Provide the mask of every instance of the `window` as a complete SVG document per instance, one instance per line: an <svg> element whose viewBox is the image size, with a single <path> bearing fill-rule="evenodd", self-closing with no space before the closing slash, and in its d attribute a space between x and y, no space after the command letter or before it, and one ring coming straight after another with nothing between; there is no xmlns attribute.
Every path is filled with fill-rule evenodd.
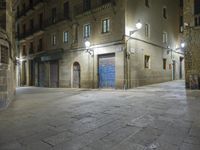
<svg viewBox="0 0 200 150"><path fill-rule="evenodd" d="M0 55L1 53L1 58L0 62L3 63L8 64L8 47L1 45L0 50L1 50L0 53L1 51Z"/></svg>
<svg viewBox="0 0 200 150"><path fill-rule="evenodd" d="M16 34L17 38L19 38L20 32L20 27L18 23L17 26L17 36Z"/></svg>
<svg viewBox="0 0 200 150"><path fill-rule="evenodd" d="M68 32L66 31L64 32L63 33L63 42L66 43L68 42Z"/></svg>
<svg viewBox="0 0 200 150"><path fill-rule="evenodd" d="M194 19L195 23L195 26L200 26L200 0L195 0L194 3L194 9L195 21Z"/></svg>
<svg viewBox="0 0 200 150"><path fill-rule="evenodd" d="M55 23L56 21L56 8L52 8L52 23Z"/></svg>
<svg viewBox="0 0 200 150"><path fill-rule="evenodd" d="M102 22L102 32L105 33L109 32L110 30L110 20L108 19L104 19Z"/></svg>
<svg viewBox="0 0 200 150"><path fill-rule="evenodd" d="M41 37L39 40L38 51L42 51L43 47L43 39Z"/></svg>
<svg viewBox="0 0 200 150"><path fill-rule="evenodd" d="M25 56L26 54L26 47L27 46L23 45L22 54L22 56Z"/></svg>
<svg viewBox="0 0 200 150"><path fill-rule="evenodd" d="M34 28L34 20L32 18L30 21L30 30L33 30Z"/></svg>
<svg viewBox="0 0 200 150"><path fill-rule="evenodd" d="M179 21L179 31L182 32L183 32L183 24L184 26L183 20L183 16L180 16Z"/></svg>
<svg viewBox="0 0 200 150"><path fill-rule="evenodd" d="M146 7L150 7L149 2L149 0L145 0L145 5Z"/></svg>
<svg viewBox="0 0 200 150"><path fill-rule="evenodd" d="M90 36L91 28L90 24L86 24L88 25L84 25L84 38L89 38Z"/></svg>
<svg viewBox="0 0 200 150"><path fill-rule="evenodd" d="M194 13L195 15L200 14L200 0L194 0Z"/></svg>
<svg viewBox="0 0 200 150"><path fill-rule="evenodd" d="M112 1L110 0L102 0L102 4L106 4L107 3Z"/></svg>
<svg viewBox="0 0 200 150"><path fill-rule="evenodd" d="M167 10L165 6L163 9L163 18L166 19L167 19Z"/></svg>
<svg viewBox="0 0 200 150"><path fill-rule="evenodd" d="M22 7L23 13L26 9L26 4L24 3L23 2Z"/></svg>
<svg viewBox="0 0 200 150"><path fill-rule="evenodd" d="M163 32L163 43L167 43L168 39L167 32Z"/></svg>
<svg viewBox="0 0 200 150"><path fill-rule="evenodd" d="M26 32L26 24L23 24L23 33L25 36Z"/></svg>
<svg viewBox="0 0 200 150"><path fill-rule="evenodd" d="M144 57L144 68L150 69L150 56L146 55Z"/></svg>
<svg viewBox="0 0 200 150"><path fill-rule="evenodd" d="M6 7L6 0L0 0L0 9L5 9Z"/></svg>
<svg viewBox="0 0 200 150"><path fill-rule="evenodd" d="M149 24L145 24L145 35L146 37L150 37L150 25Z"/></svg>
<svg viewBox="0 0 200 150"><path fill-rule="evenodd" d="M39 27L42 28L43 28L43 13L40 13L39 16Z"/></svg>
<svg viewBox="0 0 200 150"><path fill-rule="evenodd" d="M19 6L17 6L17 17L19 17L20 11L19 10Z"/></svg>
<svg viewBox="0 0 200 150"><path fill-rule="evenodd" d="M86 11L91 9L91 0L83 0L83 10Z"/></svg>
<svg viewBox="0 0 200 150"><path fill-rule="evenodd" d="M52 41L51 42L53 46L56 45L56 35L54 34L53 33L51 39Z"/></svg>
<svg viewBox="0 0 200 150"><path fill-rule="evenodd" d="M31 42L30 45L29 54L33 54L33 42Z"/></svg>
<svg viewBox="0 0 200 150"><path fill-rule="evenodd" d="M29 4L31 8L33 5L33 0L29 0Z"/></svg>
<svg viewBox="0 0 200 150"><path fill-rule="evenodd" d="M65 2L64 5L64 16L65 18L69 18L69 2Z"/></svg>
<svg viewBox="0 0 200 150"><path fill-rule="evenodd" d="M183 4L184 6L183 1L183 0L179 0L180 7L183 8Z"/></svg>
<svg viewBox="0 0 200 150"><path fill-rule="evenodd" d="M166 65L167 59L163 59L163 69L166 70Z"/></svg>

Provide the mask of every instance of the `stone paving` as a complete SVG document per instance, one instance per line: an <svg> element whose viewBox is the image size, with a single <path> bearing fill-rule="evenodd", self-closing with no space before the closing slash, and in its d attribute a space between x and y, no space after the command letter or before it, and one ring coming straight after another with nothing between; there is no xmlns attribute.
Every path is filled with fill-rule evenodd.
<svg viewBox="0 0 200 150"><path fill-rule="evenodd" d="M79 89L53 89L29 87L17 89L17 94L16 99L7 110L0 111L0 150L200 150L200 91L185 91L183 81L175 81L164 83L141 87L124 91L122 90L101 90Z"/></svg>

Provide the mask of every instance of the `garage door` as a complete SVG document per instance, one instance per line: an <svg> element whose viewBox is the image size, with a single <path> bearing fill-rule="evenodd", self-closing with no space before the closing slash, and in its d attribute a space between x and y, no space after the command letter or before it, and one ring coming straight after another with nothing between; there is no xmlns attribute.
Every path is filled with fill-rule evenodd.
<svg viewBox="0 0 200 150"><path fill-rule="evenodd" d="M57 86L58 88L59 75L58 77L59 69L58 71L59 66L58 68L58 63L56 60L55 62L51 62L50 65L50 87L56 88Z"/></svg>
<svg viewBox="0 0 200 150"><path fill-rule="evenodd" d="M38 71L39 77L39 81L38 85L41 87L44 87L45 85L45 67L44 63L39 63L39 73Z"/></svg>
<svg viewBox="0 0 200 150"><path fill-rule="evenodd" d="M99 80L99 88L115 88L115 56L114 54L110 54L108 55L100 55L99 58L98 62L99 62L98 66Z"/></svg>

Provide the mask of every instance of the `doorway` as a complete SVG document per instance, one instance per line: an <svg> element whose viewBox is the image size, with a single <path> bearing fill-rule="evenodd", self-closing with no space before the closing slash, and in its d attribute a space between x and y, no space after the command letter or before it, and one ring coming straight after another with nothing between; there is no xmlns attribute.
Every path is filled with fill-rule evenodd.
<svg viewBox="0 0 200 150"><path fill-rule="evenodd" d="M77 62L76 61L73 65L73 88L80 88L80 64Z"/></svg>
<svg viewBox="0 0 200 150"><path fill-rule="evenodd" d="M99 83L99 88L115 88L115 54L109 54L105 55L100 55L98 59L98 67Z"/></svg>

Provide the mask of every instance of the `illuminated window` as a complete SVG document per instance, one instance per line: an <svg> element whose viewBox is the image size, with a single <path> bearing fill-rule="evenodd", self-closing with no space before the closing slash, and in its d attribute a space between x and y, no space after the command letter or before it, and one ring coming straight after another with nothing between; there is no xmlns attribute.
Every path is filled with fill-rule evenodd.
<svg viewBox="0 0 200 150"><path fill-rule="evenodd" d="M163 43L167 43L168 39L167 32L163 32Z"/></svg>
<svg viewBox="0 0 200 150"><path fill-rule="evenodd" d="M105 33L109 32L110 30L110 20L108 19L104 19L102 22L102 32Z"/></svg>
<svg viewBox="0 0 200 150"><path fill-rule="evenodd" d="M90 24L86 24L88 25L84 25L84 30L83 33L84 31L83 35L84 33L84 38L89 38L91 33L91 28Z"/></svg>
<svg viewBox="0 0 200 150"><path fill-rule="evenodd" d="M68 42L68 32L66 31L64 32L63 33L63 42L66 43Z"/></svg>
<svg viewBox="0 0 200 150"><path fill-rule="evenodd" d="M56 35L54 34L52 34L51 41L52 45L55 46L56 44Z"/></svg>

